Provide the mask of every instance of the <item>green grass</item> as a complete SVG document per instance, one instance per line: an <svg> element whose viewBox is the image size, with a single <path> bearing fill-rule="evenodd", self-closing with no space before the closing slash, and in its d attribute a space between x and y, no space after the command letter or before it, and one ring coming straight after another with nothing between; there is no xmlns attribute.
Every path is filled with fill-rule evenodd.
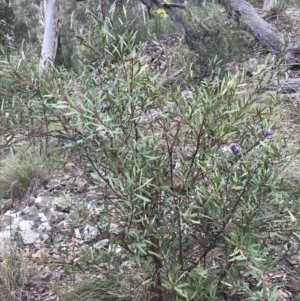
<svg viewBox="0 0 300 301"><path fill-rule="evenodd" d="M31 149L26 149L25 147L21 147L16 154L9 154L3 157L0 161L0 198L18 198L23 197L27 190L29 188L46 179L48 172L45 166L43 156L40 156L35 152Z"/></svg>
<svg viewBox="0 0 300 301"><path fill-rule="evenodd" d="M94 300L111 301L125 301L129 300L124 293L121 288L120 284L114 280L110 279L95 279L93 280L88 280L77 283L73 288L71 292L66 293L62 294L62 299L65 301L85 301L89 300L90 301Z"/></svg>

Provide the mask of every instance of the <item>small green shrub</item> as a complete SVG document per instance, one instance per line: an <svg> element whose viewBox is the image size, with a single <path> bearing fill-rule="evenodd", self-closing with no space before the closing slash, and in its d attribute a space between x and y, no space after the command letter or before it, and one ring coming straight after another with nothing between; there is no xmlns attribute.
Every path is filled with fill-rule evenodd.
<svg viewBox="0 0 300 301"><path fill-rule="evenodd" d="M121 224L116 237L110 241L112 246L122 246L125 253L122 262L128 262L138 271L146 271L140 280L149 299L156 300L219 300L226 295L242 294L250 300L276 300L277 284L273 286L266 279L268 274L275 271L279 262L286 255L281 246L297 238L292 231L288 235L280 230L294 223L298 226L296 198L287 192L287 185L281 176L281 172L294 154L282 149L280 137L268 140L276 106L274 102L260 107L255 104L269 83L275 79L264 75L277 68L276 63L268 63L253 80L252 84L246 84L242 76L216 78L205 81L198 87L193 86L189 99L183 99L177 88L163 95L164 100L160 101L155 79L149 77L140 60L135 57L136 51L133 41L125 35L117 38L110 36L109 55L114 63L102 68L101 97L80 99L80 103L73 99L59 101L52 106L71 118L63 124L65 128L78 128L77 148L93 170L94 185L107 188L103 203L114 207L115 212L99 218L97 225L102 233L108 230L111 224ZM95 258L92 248L82 254L82 263ZM81 268L102 274L100 264L95 270L92 265L82 264ZM287 203L291 206L283 217ZM250 289L250 283L255 283L255 288Z"/></svg>

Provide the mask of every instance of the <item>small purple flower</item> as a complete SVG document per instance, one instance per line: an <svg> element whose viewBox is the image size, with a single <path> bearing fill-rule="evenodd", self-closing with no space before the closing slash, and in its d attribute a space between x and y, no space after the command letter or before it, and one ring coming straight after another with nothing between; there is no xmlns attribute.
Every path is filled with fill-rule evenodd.
<svg viewBox="0 0 300 301"><path fill-rule="evenodd" d="M269 128L266 132L265 130L264 137L265 138L267 138L271 136L272 134L271 130Z"/></svg>
<svg viewBox="0 0 300 301"><path fill-rule="evenodd" d="M235 144L234 144L230 146L231 151L236 155L240 154L240 148Z"/></svg>

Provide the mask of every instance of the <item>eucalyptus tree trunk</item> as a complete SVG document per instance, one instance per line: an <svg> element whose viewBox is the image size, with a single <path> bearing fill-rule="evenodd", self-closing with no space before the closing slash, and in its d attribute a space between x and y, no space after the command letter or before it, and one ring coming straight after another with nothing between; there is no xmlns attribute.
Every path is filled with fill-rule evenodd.
<svg viewBox="0 0 300 301"><path fill-rule="evenodd" d="M220 0L220 3L230 8L235 11L238 16L240 21L248 26L253 35L264 48L269 52L274 53L279 53L284 44L284 39L282 34L275 28L267 22L259 15L254 7L247 2L243 0Z"/></svg>
<svg viewBox="0 0 300 301"><path fill-rule="evenodd" d="M43 72L50 69L56 58L59 41L59 27L58 29L59 23L59 5L58 0L44 0L44 31L42 47L40 63L40 71Z"/></svg>

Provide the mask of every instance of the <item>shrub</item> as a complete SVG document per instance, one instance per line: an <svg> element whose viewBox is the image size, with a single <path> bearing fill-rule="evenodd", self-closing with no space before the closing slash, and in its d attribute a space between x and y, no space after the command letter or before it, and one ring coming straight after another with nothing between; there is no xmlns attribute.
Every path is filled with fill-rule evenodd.
<svg viewBox="0 0 300 301"><path fill-rule="evenodd" d="M84 272L94 275L94 283L100 281L106 288L99 293L110 297L121 287L125 287L122 296L113 296L120 300L176 300L213 301L239 295L248 300L276 300L278 284L272 283L270 275L275 273L285 256L297 253L299 222L298 212L299 202L299 189L290 190L282 175L283 171L299 151L282 147L281 137L273 132L273 118L276 113L276 98L270 99L268 104L261 106L255 104L268 86L276 77L279 67L275 61L267 61L265 67L252 77L251 83L241 75L210 78L195 86L190 79L194 77L191 69L185 84L188 90L184 97L179 88L175 86L166 91L159 85L157 78L151 77L136 48L133 35L129 30L118 36L112 35L114 23L109 20L103 23L95 19L92 31L93 35L90 41L80 36L81 43L94 52L93 61L76 82L76 92L71 74L56 70L36 88L25 73L19 85L27 88L27 96L30 101L31 118L58 124L60 129L57 133L60 138L69 140L83 167L93 176L94 190L101 190L106 211L90 220L99 231L98 240L109 239L108 250L101 248L97 250L87 244L84 250L78 253L77 267ZM113 279L116 284L108 293L106 284ZM88 68L98 71L99 76L93 78ZM11 80L17 80L19 73L10 72ZM70 235L76 224L74 219L70 224ZM23 116L27 116L28 107L23 107ZM79 300L86 298L81 294Z"/></svg>
<svg viewBox="0 0 300 301"><path fill-rule="evenodd" d="M148 77L140 61L135 59L136 50L129 40L111 38L111 59L122 57L122 49L126 60L114 60L115 64L102 68L101 95L97 100L89 98L80 99L80 103L73 99L58 101L53 107L70 117L63 127L77 129L78 139L77 147L81 154L86 157L93 170L94 186L106 187L104 203L114 207L114 214L99 218L97 225L103 233L112 224L122 224L115 239L111 239L111 245L123 246L125 254L123 261L138 263L138 270L146 271L146 277L141 280L149 297L159 300L177 299L194 300L218 300L223 296L238 293L248 295L249 300L276 299L277 286L270 283L268 275L276 270L277 264L287 253L282 251L282 246L292 239L297 239L291 231L288 235L280 230L293 223L298 224L296 216L292 213L296 207L286 190L286 185L280 174L292 155L282 149L280 137L269 140L274 104L260 108L254 105L267 83L263 80L265 73L277 66L270 64L254 79L253 84L246 84L242 76L217 78L203 82L200 87L195 87L189 98L184 100L176 89L160 97L155 80ZM282 214L287 199L291 200L292 208Z"/></svg>

